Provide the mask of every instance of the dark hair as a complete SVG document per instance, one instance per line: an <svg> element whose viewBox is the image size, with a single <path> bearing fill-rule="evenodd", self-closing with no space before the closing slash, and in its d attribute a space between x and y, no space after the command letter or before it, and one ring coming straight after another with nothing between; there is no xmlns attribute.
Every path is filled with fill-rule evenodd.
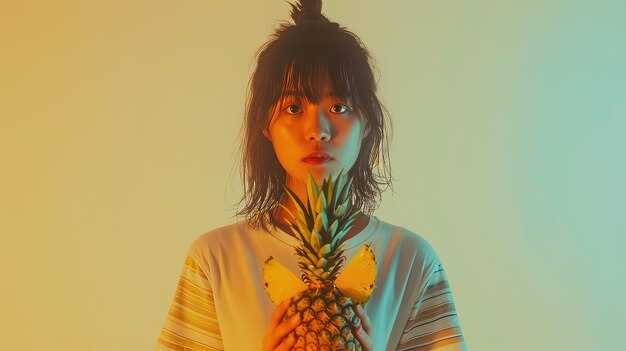
<svg viewBox="0 0 626 351"><path fill-rule="evenodd" d="M265 214L272 225L276 226L277 221L271 214L283 197L286 174L276 155L272 143L261 133L267 128L273 112L285 91L290 90L301 90L308 101L317 103L321 100L322 84L329 82L333 92L344 98L350 97L361 114L369 131L362 143L360 152L354 165L346 174L353 179L351 189L351 203L365 213L370 214L377 208L384 190L379 185L392 186L391 170L387 163L389 141L386 137L388 114L376 94L377 86L372 70L372 57L357 35L336 23L329 20L321 13L321 0L302 0L292 7L291 16L295 23L281 22L269 40L257 50L257 65L250 79L243 128L244 134L240 148L243 170L241 174L245 192L239 203L246 201L246 207L235 215L245 215L249 225L256 229L260 225L268 233ZM380 175L379 154L382 154L383 172L389 168L387 177Z"/></svg>

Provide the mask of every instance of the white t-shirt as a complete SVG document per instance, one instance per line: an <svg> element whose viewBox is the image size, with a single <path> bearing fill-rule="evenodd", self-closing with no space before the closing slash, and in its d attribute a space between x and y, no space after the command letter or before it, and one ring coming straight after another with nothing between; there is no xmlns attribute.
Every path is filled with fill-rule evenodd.
<svg viewBox="0 0 626 351"><path fill-rule="evenodd" d="M299 244L297 239L278 228L273 229L269 235L261 229L253 229L242 220L232 224L215 229L197 237L189 247L174 297L154 350L205 350L254 351L262 349L262 340L267 330L270 318L276 308L271 302L263 286L263 264L271 255L298 276L300 276L294 247ZM402 227L395 226L371 216L365 229L344 242L345 267L364 244L369 244L376 258L377 266L376 286L364 309L372 322L373 351L396 350L417 350L460 351L466 349L447 277L437 254L428 242L420 236Z"/></svg>

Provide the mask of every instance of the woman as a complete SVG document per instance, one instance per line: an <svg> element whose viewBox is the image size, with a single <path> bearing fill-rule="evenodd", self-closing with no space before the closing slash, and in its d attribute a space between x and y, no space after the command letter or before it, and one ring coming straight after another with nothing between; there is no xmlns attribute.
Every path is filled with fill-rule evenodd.
<svg viewBox="0 0 626 351"><path fill-rule="evenodd" d="M357 36L322 15L320 0L302 1L291 7L294 24L284 23L260 50L247 105L243 151L244 186L246 206L238 215L245 215L246 219L201 235L190 245L174 299L157 343L156 350L290 350L296 341L286 336L301 322L284 319L287 303L274 307L263 288L263 263L271 255L297 274L298 268L294 248L299 242L291 233L285 209L294 214L294 206L285 193L283 186L291 188L301 201L306 201L306 176L310 171L319 187L324 179L341 173L352 179L350 202L361 211L343 240L347 262L367 240L376 257L377 267L376 287L364 309L355 309L363 324L355 334L363 350L466 350L447 278L436 252L423 238L407 229L384 222L371 215L382 192L378 185L391 184L391 179L376 177L374 171L379 165L378 155L388 151L380 146L385 136L386 116L377 95L368 52Z"/></svg>

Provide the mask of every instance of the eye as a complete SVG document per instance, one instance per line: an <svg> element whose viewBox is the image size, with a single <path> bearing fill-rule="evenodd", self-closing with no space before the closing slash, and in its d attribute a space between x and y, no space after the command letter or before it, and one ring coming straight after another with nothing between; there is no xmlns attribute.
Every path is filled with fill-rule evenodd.
<svg viewBox="0 0 626 351"><path fill-rule="evenodd" d="M331 112L336 113L344 113L350 111L351 111L347 106L341 103L335 103L331 108Z"/></svg>
<svg viewBox="0 0 626 351"><path fill-rule="evenodd" d="M300 106L296 104L290 104L282 111L284 111L289 114L297 114L302 112L302 110Z"/></svg>

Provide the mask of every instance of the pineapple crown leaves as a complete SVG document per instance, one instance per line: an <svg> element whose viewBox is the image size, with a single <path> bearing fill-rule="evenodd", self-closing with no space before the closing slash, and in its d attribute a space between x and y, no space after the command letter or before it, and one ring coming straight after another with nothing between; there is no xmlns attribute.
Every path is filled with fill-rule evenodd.
<svg viewBox="0 0 626 351"><path fill-rule="evenodd" d="M344 181L342 177L343 169L333 183L332 173L328 179L324 179L321 190L317 185L311 173L309 172L306 186L307 194L306 206L290 188L282 186L295 205L297 211L297 215L288 210L285 206L281 205L292 218L291 220L286 218L296 238L302 243L296 248L296 252L300 258L299 266L306 275L315 277L316 281L332 280L338 272L344 260L343 255L343 245L339 244L346 233L350 230L355 217L360 211L352 208L348 202L352 180Z"/></svg>
<svg viewBox="0 0 626 351"><path fill-rule="evenodd" d="M314 247L314 251L318 250L324 245L317 245L323 243L330 243L334 238L337 242L348 230L344 230L337 236L337 228L342 227L348 229L355 216L360 212L360 210L350 211L353 212L348 218L344 218L349 208L349 190L352 183L352 178L346 183L342 179L343 169L333 183L331 174L329 179L324 179L321 191L318 187L311 173L308 171L307 190L307 206L305 206L292 189L282 185L291 200L296 205L297 215L293 213L283 205L279 204L293 219L287 221L292 224L292 231L295 223L297 231L295 233L297 238L304 242L303 237L311 238L311 243ZM332 223L328 223L331 217L337 218ZM336 189L341 190L338 195L334 193Z"/></svg>

